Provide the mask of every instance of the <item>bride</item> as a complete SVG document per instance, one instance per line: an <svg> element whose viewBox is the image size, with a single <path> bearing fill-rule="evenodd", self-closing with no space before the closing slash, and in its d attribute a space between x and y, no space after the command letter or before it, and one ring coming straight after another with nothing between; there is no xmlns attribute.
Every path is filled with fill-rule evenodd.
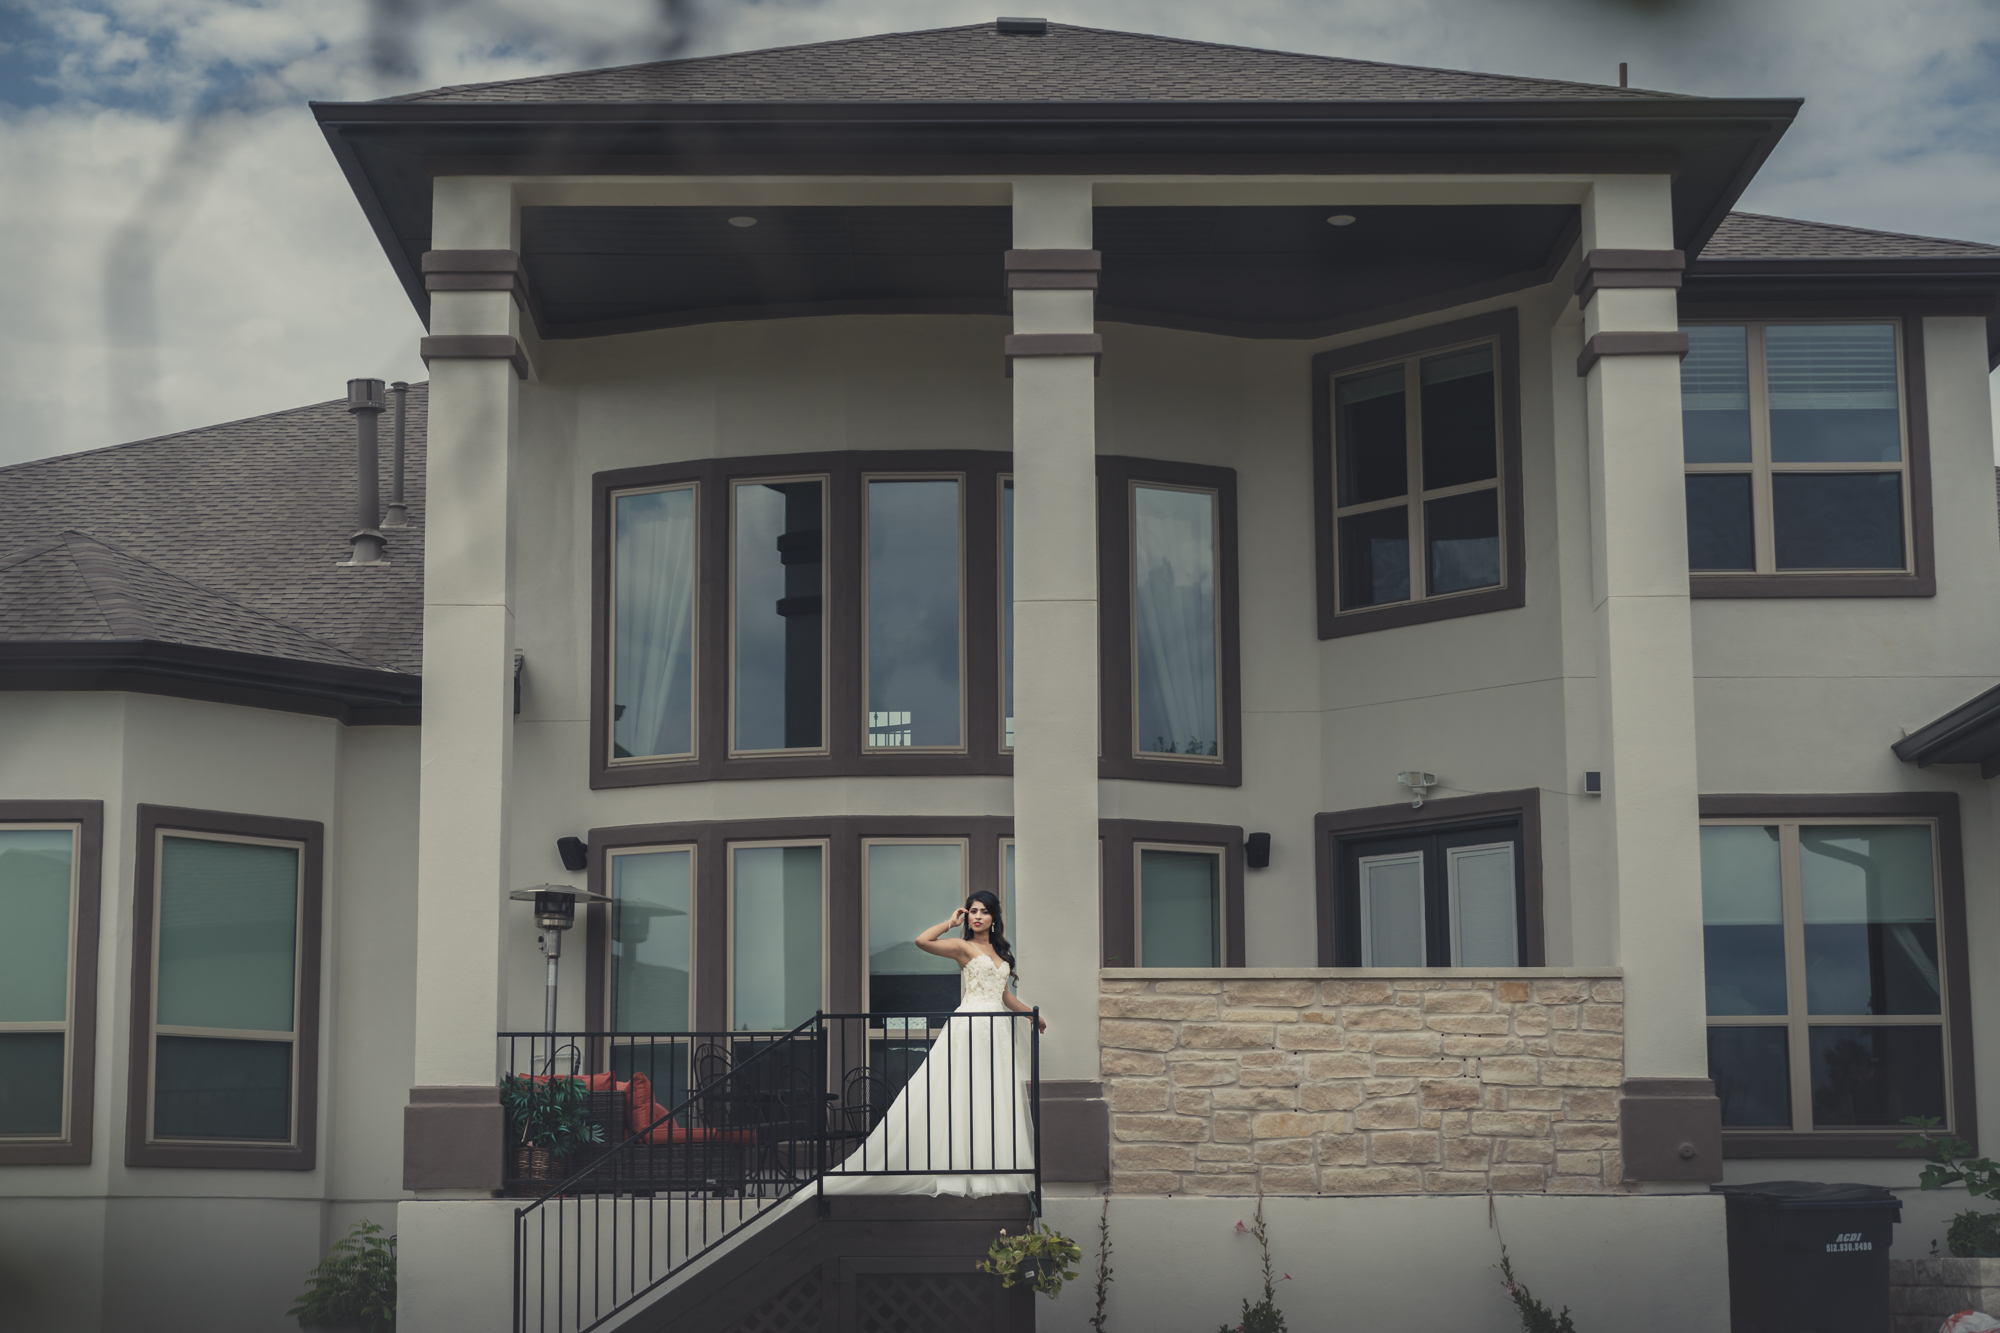
<svg viewBox="0 0 2000 1333"><path fill-rule="evenodd" d="M995 894L978 890L946 921L925 930L914 942L926 952L955 960L961 968L961 1001L923 1061L858 1150L830 1172L824 1186L826 1192L971 1196L1029 1192L1033 1186L1033 1131L1028 1097L1029 1043L1025 1022L1001 1015L1034 1012L1009 990L1014 961ZM962 938L944 938L947 931L963 926ZM884 1170L908 1174L863 1175Z"/></svg>

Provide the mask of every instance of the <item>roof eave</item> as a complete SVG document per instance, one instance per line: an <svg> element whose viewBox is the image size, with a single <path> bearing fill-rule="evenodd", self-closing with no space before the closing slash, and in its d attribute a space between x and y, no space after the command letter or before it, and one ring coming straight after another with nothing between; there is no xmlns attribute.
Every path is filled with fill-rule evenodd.
<svg viewBox="0 0 2000 1333"><path fill-rule="evenodd" d="M21 691L121 690L330 717L348 724L413 725L420 720L422 680L412 673L304 661L144 639L78 641L0 641L0 690Z"/></svg>
<svg viewBox="0 0 2000 1333"><path fill-rule="evenodd" d="M1981 763L1983 777L1995 777L2000 765L2000 686L1995 686L1895 743L1891 748L1899 759L1926 767L1939 763Z"/></svg>

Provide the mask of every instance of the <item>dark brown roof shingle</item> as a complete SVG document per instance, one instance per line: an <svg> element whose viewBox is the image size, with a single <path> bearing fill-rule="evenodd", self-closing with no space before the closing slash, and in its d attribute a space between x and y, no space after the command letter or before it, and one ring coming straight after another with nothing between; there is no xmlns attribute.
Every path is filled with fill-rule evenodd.
<svg viewBox="0 0 2000 1333"><path fill-rule="evenodd" d="M2000 245L1869 230L1834 224L1732 211L1697 256L1701 260L1782 259L2000 258Z"/></svg>
<svg viewBox="0 0 2000 1333"><path fill-rule="evenodd" d="M1158 101L1278 102L1384 100L1654 99L1679 95L1602 85L1437 69L1277 51L1051 23L1046 37L1001 34L989 23L447 87L382 100L431 103L796 103Z"/></svg>
<svg viewBox="0 0 2000 1333"><path fill-rule="evenodd" d="M122 588L128 612L159 628L169 642L343 665L418 671L421 663L426 385L417 384L408 393L406 490L410 527L389 530L389 566L346 569L357 487L355 429L343 399L78 454L0 467L0 639L134 637L96 598L105 587ZM382 416L382 496L390 495L391 412Z"/></svg>

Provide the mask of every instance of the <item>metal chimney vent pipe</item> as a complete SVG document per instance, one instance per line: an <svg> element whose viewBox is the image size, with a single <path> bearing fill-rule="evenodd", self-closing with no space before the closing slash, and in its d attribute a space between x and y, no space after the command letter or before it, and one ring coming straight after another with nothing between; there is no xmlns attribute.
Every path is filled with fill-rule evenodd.
<svg viewBox="0 0 2000 1333"><path fill-rule="evenodd" d="M404 499L405 443L408 383L397 381L388 386L394 395L394 428L392 462L392 493L382 524L382 528L402 528L407 526L407 506Z"/></svg>
<svg viewBox="0 0 2000 1333"><path fill-rule="evenodd" d="M379 457L377 434L377 419L384 408L384 382L377 379L354 379L347 382L347 409L356 420L358 453L358 488L355 532L350 539L352 550L351 558L341 564L353 566L386 564L385 551L388 540L380 530Z"/></svg>

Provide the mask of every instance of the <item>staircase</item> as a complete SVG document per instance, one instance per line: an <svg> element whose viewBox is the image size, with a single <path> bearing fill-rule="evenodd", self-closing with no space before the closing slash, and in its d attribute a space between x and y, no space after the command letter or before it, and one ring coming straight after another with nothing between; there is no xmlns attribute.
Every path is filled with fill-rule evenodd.
<svg viewBox="0 0 2000 1333"><path fill-rule="evenodd" d="M972 1271L999 1230L1028 1227L1040 1213L1039 1044L1033 1015L819 1014L785 1034L507 1034L506 1085L518 1097L585 1105L604 1145L571 1154L565 1178L544 1183L548 1164L523 1148L510 1149L514 1188L541 1191L515 1213L513 1333L592 1333L596 1330L726 1330L737 1333L951 1328L971 1311L991 1311L991 1327L1020 1333L1033 1327L1032 1292ZM1009 1191L980 1196L875 1193L942 1173ZM1025 1053L1028 1125L1020 1128L1005 1067L1009 1052ZM870 1135L891 1114L915 1125L913 1134ZM982 1117L948 1103L975 1093L989 1102ZM656 1072L667 1098L633 1105L652 1083ZM884 1145L913 1140L908 1160ZM986 1024L984 1044L967 1041L975 1024ZM529 1043L525 1062L512 1058L523 1038ZM940 1129L923 1132L932 1112Z"/></svg>

